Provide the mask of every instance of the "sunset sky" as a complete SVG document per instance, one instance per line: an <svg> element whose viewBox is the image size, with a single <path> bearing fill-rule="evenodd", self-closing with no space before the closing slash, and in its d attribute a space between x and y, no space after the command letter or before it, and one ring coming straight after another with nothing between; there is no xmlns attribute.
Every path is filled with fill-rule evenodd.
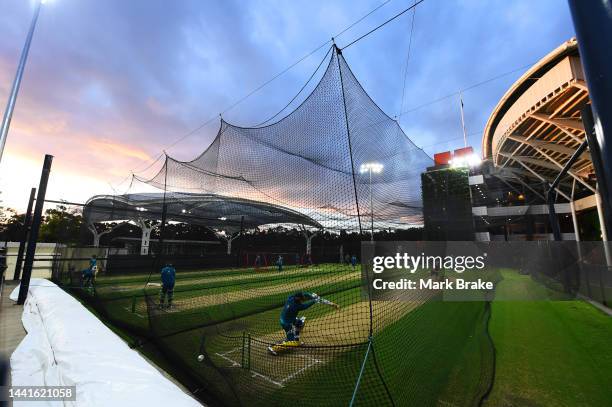
<svg viewBox="0 0 612 407"><path fill-rule="evenodd" d="M222 112L225 120L245 127L264 120L284 106L302 86L327 52L326 46L241 103L227 110L236 102L380 4L384 0L344 1L313 0L277 1L49 0L42 8L0 169L0 186L2 206L24 209L31 186L37 186L44 153L55 155L47 198L82 202L94 194L125 192L132 170L145 177L161 166L161 161L142 173L164 150L178 159L191 159L206 148L219 127L216 119L173 146L174 142ZM392 117L406 110L400 121L405 133L430 154L463 146L458 96L430 103L472 85L531 64L574 35L567 4L564 0L478 1L427 0L417 7L403 103L402 94L412 15L408 13L346 50L343 56L372 98ZM0 107L4 108L33 11L33 0L3 0L0 18ZM481 132L492 109L511 83L525 71L520 70L464 92L466 123L470 143L480 151ZM335 39L341 47L411 4L415 0L393 0Z"/></svg>

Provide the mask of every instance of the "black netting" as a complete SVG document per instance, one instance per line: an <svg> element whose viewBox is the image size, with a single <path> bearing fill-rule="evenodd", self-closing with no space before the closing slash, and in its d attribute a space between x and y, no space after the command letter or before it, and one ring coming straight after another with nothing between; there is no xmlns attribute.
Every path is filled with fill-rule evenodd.
<svg viewBox="0 0 612 407"><path fill-rule="evenodd" d="M213 405L410 405L478 405L492 380L492 348L486 332L488 309L484 303L444 303L434 293L420 292L411 299L375 301L362 292L361 242L372 237L382 240L402 240L412 225L422 225L421 174L432 160L406 136L396 121L388 117L367 95L335 47L321 80L295 111L272 125L248 129L222 121L219 132L208 148L199 157L186 163L167 156L164 166L152 179L136 180L132 188L145 185L158 188L158 192L135 192L120 196L94 197L83 210L88 223L130 220L153 234L141 242L140 253L99 253L104 261L92 287L77 292L113 323L136 335L143 347L154 345L162 365L198 396ZM287 336L278 320L289 295L305 291L317 294L341 307L318 304L299 314L306 317L299 349L279 349L275 357L267 349ZM176 238L167 231L177 223L200 225L217 234L218 241L207 242L200 251L189 256L173 253ZM178 271L170 308L168 292L163 293L159 271L165 263L173 263ZM69 281L65 270L57 269L58 280Z"/></svg>
<svg viewBox="0 0 612 407"><path fill-rule="evenodd" d="M170 191L187 192L202 192L266 202L297 211L315 220L327 230L370 230L373 217L375 230L403 227L422 223L420 175L433 161L407 137L396 121L387 116L370 98L353 75L341 54L334 52L322 78L310 95L290 114L274 124L256 128L239 127L223 121L215 139L205 152L192 161L184 162L168 157L162 169L146 183ZM368 164L382 165L380 172L368 170Z"/></svg>

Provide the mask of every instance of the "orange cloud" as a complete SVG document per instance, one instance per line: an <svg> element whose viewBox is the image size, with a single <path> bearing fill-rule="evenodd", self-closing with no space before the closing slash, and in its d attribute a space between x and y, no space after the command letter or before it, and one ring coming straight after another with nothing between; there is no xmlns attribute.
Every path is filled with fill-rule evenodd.
<svg viewBox="0 0 612 407"><path fill-rule="evenodd" d="M103 139L101 140L95 139L91 139L86 143L92 148L99 152L97 154L119 154L131 158L135 158L140 160L145 161L151 160L151 156L142 150L132 146Z"/></svg>
<svg viewBox="0 0 612 407"><path fill-rule="evenodd" d="M37 134L44 134L48 136L59 135L66 131L68 122L66 118L55 116L36 121L37 120L21 121L17 121L11 124L11 132L30 134L32 135Z"/></svg>

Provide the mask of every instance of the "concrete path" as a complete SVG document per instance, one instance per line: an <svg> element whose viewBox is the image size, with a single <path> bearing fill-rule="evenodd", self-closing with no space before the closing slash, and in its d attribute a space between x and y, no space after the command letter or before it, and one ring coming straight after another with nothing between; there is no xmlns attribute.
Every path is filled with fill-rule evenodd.
<svg viewBox="0 0 612 407"><path fill-rule="evenodd" d="M21 317L23 310L23 306L15 305L17 304L8 298L12 291L19 283L19 281L7 280L4 284L0 301L0 357L8 362L12 353L25 336L26 333L21 322Z"/></svg>

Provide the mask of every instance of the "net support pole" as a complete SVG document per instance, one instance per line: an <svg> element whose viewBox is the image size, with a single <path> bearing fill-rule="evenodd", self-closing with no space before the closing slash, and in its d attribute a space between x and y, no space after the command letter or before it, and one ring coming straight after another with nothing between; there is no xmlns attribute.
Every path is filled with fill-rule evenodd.
<svg viewBox="0 0 612 407"><path fill-rule="evenodd" d="M163 204L161 217L161 221L159 239L159 249L160 259L164 254L163 248L164 242L165 226L167 222L167 204L164 202Z"/></svg>
<svg viewBox="0 0 612 407"><path fill-rule="evenodd" d="M163 197L161 218L161 222L159 234L159 255L160 261L163 254L164 256L163 250L165 229L167 216L167 204L166 200L167 184L168 160L168 156L166 154L166 158L164 166L165 168Z"/></svg>
<svg viewBox="0 0 612 407"><path fill-rule="evenodd" d="M590 151L596 174L603 204L604 223L609 234L612 229L612 189L609 185L612 181L612 117L609 113L612 109L612 49L608 46L612 41L612 15L609 11L612 7L612 0L587 1L575 0L568 0L577 39L578 47L591 102L592 112L591 126L584 126L588 138L590 132L594 133L589 142ZM583 109L583 122L585 117Z"/></svg>
<svg viewBox="0 0 612 407"><path fill-rule="evenodd" d="M609 268L612 264L612 257L609 246L606 242L609 237L609 233L612 233L612 208L606 204L605 198L608 194L609 187L606 183L605 171L608 164L604 163L604 155L602 155L601 147L599 143L592 109L589 105L585 105L581 111L581 116L585 132L585 136L588 142L589 150L591 156L597 180L597 190L595 194L597 211L601 230L604 252L606 260L606 264Z"/></svg>
<svg viewBox="0 0 612 407"><path fill-rule="evenodd" d="M355 196L356 208L358 218L358 222L360 237L363 234L362 229L357 187L356 186L355 169L353 157L352 146L350 132L350 128L348 118L348 112L346 102L346 97L344 89L344 84L343 80L342 69L340 63L341 52L339 48L334 44L333 46L337 56L338 69L340 78L343 102L345 121L348 143L349 152L353 185L354 192Z"/></svg>
<svg viewBox="0 0 612 407"><path fill-rule="evenodd" d="M464 142L464 147L468 147L467 140L467 135L465 123L464 112L464 105L463 101L462 92L460 91L459 93L460 103L461 121L463 134Z"/></svg>
<svg viewBox="0 0 612 407"><path fill-rule="evenodd" d="M23 258L28 239L31 220L33 203L34 203L36 192L36 188L32 188L31 191L28 204L27 209L24 220L23 229L23 235L21 239L18 251L14 272L13 280L19 280L20 278L22 268Z"/></svg>
<svg viewBox="0 0 612 407"><path fill-rule="evenodd" d="M244 227L244 215L241 216L240 225L240 229L238 234L237 237L242 235ZM240 267L240 263L241 253L240 246L239 249L237 253L236 262L236 266L239 267Z"/></svg>
<svg viewBox="0 0 612 407"><path fill-rule="evenodd" d="M31 44L42 4L42 0L36 0L35 3L34 13L30 25L24 46L20 58L15 78L11 90L2 122L0 126L0 161L2 158L3 152L8 134L13 112L16 104L18 95L26 64Z"/></svg>
<svg viewBox="0 0 612 407"><path fill-rule="evenodd" d="M373 242L374 240L374 215L373 200L372 179L372 168L370 168L369 171L369 184L370 204L371 226L371 232L370 241Z"/></svg>
<svg viewBox="0 0 612 407"><path fill-rule="evenodd" d="M37 195L27 247L23 271L23 276L21 281L18 299L18 304L23 305L26 299L29 287L38 236L42 215L48 181L53 159L52 155L47 154L45 156Z"/></svg>
<svg viewBox="0 0 612 407"><path fill-rule="evenodd" d="M251 363L251 335L249 332L247 335L247 369L251 370L250 369Z"/></svg>
<svg viewBox="0 0 612 407"><path fill-rule="evenodd" d="M588 146L588 142L586 139L575 151L555 179L550 185L547 194L547 201L549 212L549 218L555 241L562 241L562 236L554 205L555 201L555 191L562 178L567 174L573 165L579 158L581 154L585 151Z"/></svg>
<svg viewBox="0 0 612 407"><path fill-rule="evenodd" d="M372 338L370 335L369 339L368 344L360 370L354 389L349 406L349 407L353 407L355 402L356 398L360 385L365 369L366 364L368 359L372 344Z"/></svg>
<svg viewBox="0 0 612 407"><path fill-rule="evenodd" d="M242 333L242 337L241 356L241 368L245 368L246 362L245 364L246 338L246 333L244 330Z"/></svg>

